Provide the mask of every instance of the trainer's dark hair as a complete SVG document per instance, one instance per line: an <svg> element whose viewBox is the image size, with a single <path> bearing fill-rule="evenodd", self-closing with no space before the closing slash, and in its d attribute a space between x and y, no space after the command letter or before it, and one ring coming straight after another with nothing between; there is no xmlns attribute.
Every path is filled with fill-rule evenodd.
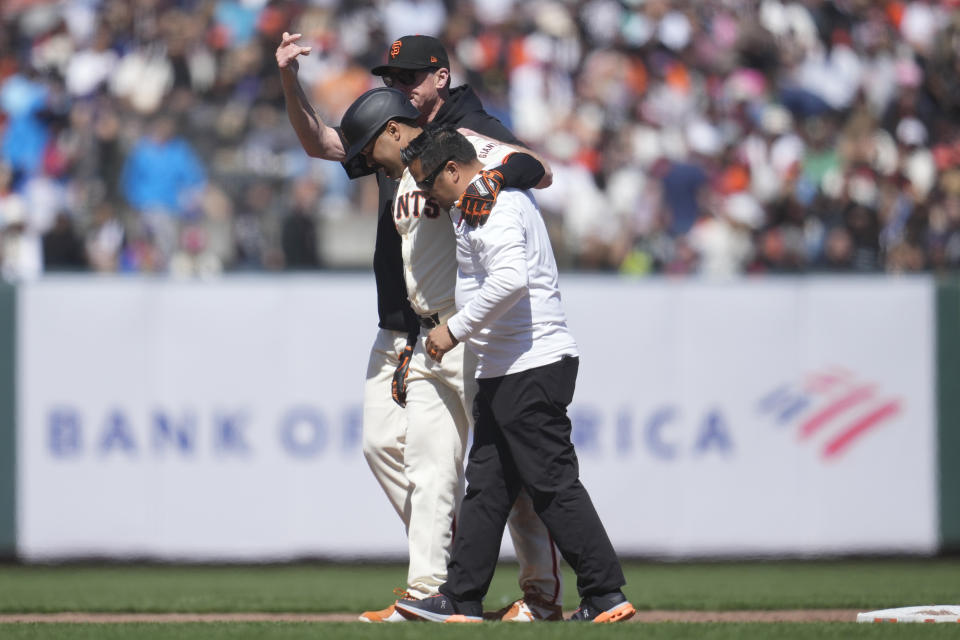
<svg viewBox="0 0 960 640"><path fill-rule="evenodd" d="M423 132L415 138L401 151L401 156L405 164L409 165L413 160L419 157L424 173L429 174L436 170L440 164L453 160L459 163L468 163L476 160L477 156L473 145L450 124L438 125L432 123L425 126Z"/></svg>

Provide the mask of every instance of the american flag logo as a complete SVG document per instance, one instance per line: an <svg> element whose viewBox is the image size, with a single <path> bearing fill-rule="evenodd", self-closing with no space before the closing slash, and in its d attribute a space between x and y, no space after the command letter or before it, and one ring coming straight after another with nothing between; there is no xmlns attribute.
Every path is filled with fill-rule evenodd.
<svg viewBox="0 0 960 640"><path fill-rule="evenodd" d="M797 440L802 443L815 443L823 460L838 459L865 436L886 424L902 412L903 402L900 398L891 397L880 389L876 383L861 380L855 373L841 367L831 367L807 374L801 382L780 386L764 396L759 403L760 412L773 418L779 426L795 426Z"/></svg>

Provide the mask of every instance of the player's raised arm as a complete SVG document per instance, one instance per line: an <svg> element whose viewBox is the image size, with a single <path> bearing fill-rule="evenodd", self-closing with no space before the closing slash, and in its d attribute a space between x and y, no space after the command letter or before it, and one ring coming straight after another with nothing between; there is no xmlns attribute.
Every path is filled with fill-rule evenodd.
<svg viewBox="0 0 960 640"><path fill-rule="evenodd" d="M324 123L319 117L311 105L297 78L299 63L297 59L300 55L309 55L311 48L298 45L301 34L290 34L284 31L282 40L276 51L276 60L280 70L288 117L305 151L312 157L341 162L345 156L345 151L340 137L336 130Z"/></svg>

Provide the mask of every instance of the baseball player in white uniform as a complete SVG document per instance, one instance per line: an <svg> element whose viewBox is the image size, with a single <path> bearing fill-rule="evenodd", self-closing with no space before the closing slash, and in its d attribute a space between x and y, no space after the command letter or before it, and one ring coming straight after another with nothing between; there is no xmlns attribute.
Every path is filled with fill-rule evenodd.
<svg viewBox="0 0 960 640"><path fill-rule="evenodd" d="M382 393L380 402L406 406L405 428L398 429L396 421L365 421L365 451L372 470L407 527L410 554L406 597L422 598L434 595L444 580L464 486L463 462L476 390L476 355L462 347L451 350L441 364L427 357L424 348L425 330L412 345L394 333L381 332L373 353L401 354L406 363L398 370L390 358L372 356L367 376L368 396L393 384L393 400ZM366 92L346 111L340 127L348 144L347 162L360 153L369 166L381 168L390 178L399 180L392 216L400 237L406 287L410 304L426 329L438 326L455 312L456 240L447 214L416 183L402 161L402 148L422 131L416 123L418 113L403 94L387 87ZM520 567L520 584L525 596L501 614L505 620L524 621L561 618L562 590L556 548L526 494L520 494L509 519L509 526ZM463 129L480 157L497 166L518 149ZM532 187L542 180L542 164L524 155L541 170L532 180L521 174L516 179L520 186ZM388 621L404 618L391 608L373 613ZM383 406L384 413L397 408ZM370 621L369 612L360 618Z"/></svg>

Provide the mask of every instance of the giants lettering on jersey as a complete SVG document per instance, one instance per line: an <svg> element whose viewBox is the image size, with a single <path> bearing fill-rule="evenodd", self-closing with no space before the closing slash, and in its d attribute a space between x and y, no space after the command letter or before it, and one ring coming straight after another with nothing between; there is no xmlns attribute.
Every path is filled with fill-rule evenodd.
<svg viewBox="0 0 960 640"><path fill-rule="evenodd" d="M495 143L491 142L484 145L484 146L477 150L477 155L479 160L485 160L490 152L498 145Z"/></svg>
<svg viewBox="0 0 960 640"><path fill-rule="evenodd" d="M397 196L395 212L396 219L415 217L420 218L422 213L426 218L434 219L438 217L440 213L439 205L433 200L429 198L425 192L421 191L412 191Z"/></svg>

